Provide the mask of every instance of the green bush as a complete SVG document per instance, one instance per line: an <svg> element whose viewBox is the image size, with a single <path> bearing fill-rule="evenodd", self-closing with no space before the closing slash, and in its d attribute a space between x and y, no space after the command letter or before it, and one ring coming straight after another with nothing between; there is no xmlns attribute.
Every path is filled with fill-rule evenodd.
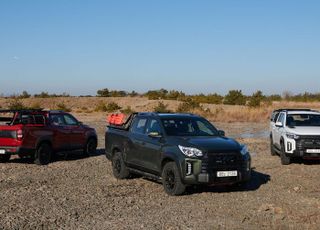
<svg viewBox="0 0 320 230"><path fill-rule="evenodd" d="M265 98L262 93L261 91L258 91L256 92L250 97L248 105L250 107L260 107L261 103L264 99Z"/></svg>
<svg viewBox="0 0 320 230"><path fill-rule="evenodd" d="M42 92L39 94L35 94L34 97L37 98L50 98L50 96L48 92Z"/></svg>
<svg viewBox="0 0 320 230"><path fill-rule="evenodd" d="M160 101L156 107L154 107L154 112L163 113L170 113L171 111L167 108L168 106L169 105L165 104L164 103Z"/></svg>
<svg viewBox="0 0 320 230"><path fill-rule="evenodd" d="M245 105L246 103L246 97L243 95L241 90L230 90L226 96L225 96L224 100L224 104L233 105Z"/></svg>
<svg viewBox="0 0 320 230"><path fill-rule="evenodd" d="M124 97L129 95L126 91L120 90L110 90L107 88L102 89L97 91L97 96L102 97ZM132 94L136 94L133 90L132 93Z"/></svg>
<svg viewBox="0 0 320 230"><path fill-rule="evenodd" d="M108 104L107 103L106 110L108 112L113 112L121 109L121 108L117 103L113 102L112 102Z"/></svg>
<svg viewBox="0 0 320 230"><path fill-rule="evenodd" d="M180 104L177 109L177 112L182 113L186 113L193 112L193 110L198 109L202 110L202 108L199 102L197 102L193 100L189 100L187 101L186 101Z"/></svg>
<svg viewBox="0 0 320 230"><path fill-rule="evenodd" d="M27 91L23 91L21 95L18 96L18 98L22 99L26 98L30 98L31 96Z"/></svg>

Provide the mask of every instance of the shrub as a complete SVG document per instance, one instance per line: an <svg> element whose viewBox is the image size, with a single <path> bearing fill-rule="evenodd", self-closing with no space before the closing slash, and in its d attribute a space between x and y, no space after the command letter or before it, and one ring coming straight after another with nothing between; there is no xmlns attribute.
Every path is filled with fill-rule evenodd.
<svg viewBox="0 0 320 230"><path fill-rule="evenodd" d="M129 94L130 97L134 97L140 95L135 91L134 90L130 93Z"/></svg>
<svg viewBox="0 0 320 230"><path fill-rule="evenodd" d="M169 105L165 104L164 103L160 101L156 107L154 107L154 112L163 113L170 113L171 111L167 108L168 106Z"/></svg>
<svg viewBox="0 0 320 230"><path fill-rule="evenodd" d="M9 103L8 108L12 110L16 110L27 109L27 107L23 105L23 103L18 99L16 98L14 99Z"/></svg>
<svg viewBox="0 0 320 230"><path fill-rule="evenodd" d="M135 112L136 111L132 110L131 106L127 106L126 108L121 110L122 113L126 114L130 114Z"/></svg>
<svg viewBox="0 0 320 230"><path fill-rule="evenodd" d="M253 94L250 98L248 105L248 106L253 107L260 107L260 105L262 101L262 99L263 101L265 97L263 95L261 91L258 91L254 93Z"/></svg>
<svg viewBox="0 0 320 230"><path fill-rule="evenodd" d="M193 100L189 100L187 101L186 101L180 104L177 109L177 112L182 113L192 112L193 110L198 109L202 110L202 108L200 104L200 103L197 102Z"/></svg>
<svg viewBox="0 0 320 230"><path fill-rule="evenodd" d="M94 110L97 112L100 112L98 111L102 112L106 112L107 110L107 108L104 102L100 101L97 105Z"/></svg>
<svg viewBox="0 0 320 230"><path fill-rule="evenodd" d="M246 97L243 95L241 90L230 90L226 96L225 96L224 100L224 104L233 105L245 105L246 103Z"/></svg>
<svg viewBox="0 0 320 230"><path fill-rule="evenodd" d="M58 104L57 105L57 110L59 110L67 112L71 112L71 109L67 107L64 103L60 103Z"/></svg>
<svg viewBox="0 0 320 230"><path fill-rule="evenodd" d="M49 98L50 96L48 92L42 92L39 94L35 94L34 97L37 98Z"/></svg>
<svg viewBox="0 0 320 230"><path fill-rule="evenodd" d="M107 88L103 89L97 91L97 96L102 97L124 97L128 95L129 94L125 91L121 90L111 90L111 91ZM133 92L135 93L134 90Z"/></svg>
<svg viewBox="0 0 320 230"><path fill-rule="evenodd" d="M108 104L107 103L106 110L108 112L113 112L118 110L122 108L117 104L118 103L112 102Z"/></svg>
<svg viewBox="0 0 320 230"><path fill-rule="evenodd" d="M18 96L18 98L22 99L26 98L30 98L31 96L27 91L23 91L21 95Z"/></svg>

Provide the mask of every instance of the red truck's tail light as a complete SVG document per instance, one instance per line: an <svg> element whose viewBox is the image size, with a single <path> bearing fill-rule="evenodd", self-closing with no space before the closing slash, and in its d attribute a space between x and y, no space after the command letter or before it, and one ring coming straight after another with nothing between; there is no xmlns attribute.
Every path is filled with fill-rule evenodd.
<svg viewBox="0 0 320 230"><path fill-rule="evenodd" d="M16 133L17 140L22 140L23 138L23 130L17 130Z"/></svg>

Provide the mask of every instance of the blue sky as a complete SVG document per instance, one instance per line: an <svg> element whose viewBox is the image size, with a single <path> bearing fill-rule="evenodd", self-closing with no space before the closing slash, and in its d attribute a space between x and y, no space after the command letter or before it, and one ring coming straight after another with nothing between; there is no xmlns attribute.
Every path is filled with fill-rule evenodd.
<svg viewBox="0 0 320 230"><path fill-rule="evenodd" d="M272 0L222 0L218 1L212 0L116 0L112 1L78 0L71 1L59 0L52 1L46 0L0 0L0 94L18 93L26 90L31 93L46 91L53 93L67 92L73 95L95 94L98 89L104 88L143 92L149 89L157 89L161 88L182 90L188 93L210 93L215 92L224 94L231 89L240 89L248 95L259 89L268 94L290 91L296 93L307 91L319 93L320 79L320 1Z"/></svg>

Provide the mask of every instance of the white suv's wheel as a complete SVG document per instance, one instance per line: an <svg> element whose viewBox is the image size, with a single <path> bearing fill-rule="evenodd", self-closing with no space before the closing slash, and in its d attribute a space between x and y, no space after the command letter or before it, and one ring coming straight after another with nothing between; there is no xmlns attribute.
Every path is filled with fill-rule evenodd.
<svg viewBox="0 0 320 230"><path fill-rule="evenodd" d="M270 138L270 152L272 156L275 156L276 154L275 147L274 149L273 139L271 135Z"/></svg>

